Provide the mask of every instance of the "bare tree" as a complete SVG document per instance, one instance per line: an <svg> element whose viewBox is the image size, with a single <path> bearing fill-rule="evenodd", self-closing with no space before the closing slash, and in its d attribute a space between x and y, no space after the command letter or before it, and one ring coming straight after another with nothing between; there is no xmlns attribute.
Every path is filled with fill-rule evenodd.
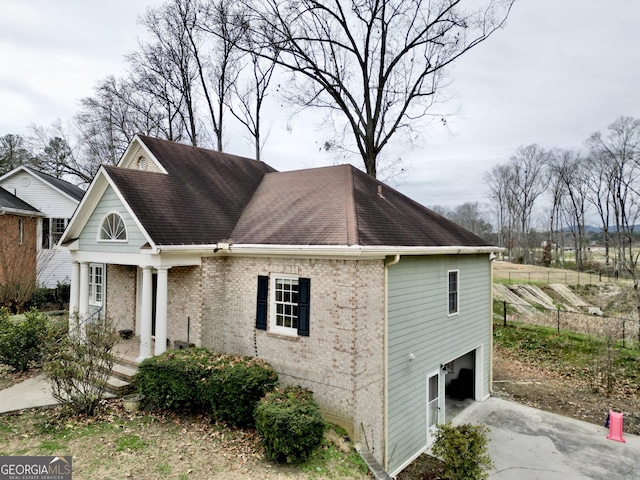
<svg viewBox="0 0 640 480"><path fill-rule="evenodd" d="M596 154L592 154L585 159L585 178L587 201L596 209L602 230L605 250L605 264L608 268L610 264L610 253L611 237L609 231L611 220L612 199L611 178L608 173L606 159L602 159Z"/></svg>
<svg viewBox="0 0 640 480"><path fill-rule="evenodd" d="M569 221L567 223L571 225L571 233L574 239L574 243L576 267L580 270L582 268L586 251L585 244L586 188L583 160L578 152L570 150L563 150L557 149L551 152L549 159L550 184L559 182L561 190L561 205Z"/></svg>
<svg viewBox="0 0 640 480"><path fill-rule="evenodd" d="M244 70L249 70L246 81L235 81L232 86L233 100L229 97L227 105L233 115L246 129L255 148L255 159L260 161L262 148L266 139L262 135L262 109L276 64L271 60L263 58L255 51L251 51L248 55L250 61Z"/></svg>
<svg viewBox="0 0 640 480"><path fill-rule="evenodd" d="M489 199L495 210L497 224L498 240L498 244L507 248L509 258L512 258L512 251L514 246L513 231L513 224L515 216L515 203L512 198L512 194L509 185L511 174L509 164L495 165L490 172L485 172L484 177L484 181L488 186L490 190Z"/></svg>
<svg viewBox="0 0 640 480"><path fill-rule="evenodd" d="M634 258L632 247L634 225L640 215L640 197L638 192L640 171L640 119L622 116L615 120L608 128L608 132L605 137L599 132L592 134L586 142L593 157L598 159L599 166L606 172L608 179L608 185L611 195L614 222L616 227L617 251L617 262L620 268L635 276L637 258Z"/></svg>
<svg viewBox="0 0 640 480"><path fill-rule="evenodd" d="M620 264L633 280L633 286L639 320L640 320L640 277L638 269L638 262L640 254L633 251L633 234L634 226L640 215L639 177L640 173L640 120L629 117L621 116L608 126L608 133L605 137L599 132L592 134L586 142L592 154L598 158L607 169L616 229L617 245L617 256ZM638 333L638 341L640 344L640 327Z"/></svg>
<svg viewBox="0 0 640 480"><path fill-rule="evenodd" d="M459 0L372 0L368 2L332 0L268 0L252 3L247 0L244 7L255 44L262 48L259 55L267 57L294 74L287 96L291 101L304 107L319 107L338 114L344 122L344 131L349 132L367 173L375 177L378 171L378 160L383 149L399 130L418 134L420 121L428 116L440 90L445 69L460 57L482 42L504 24L514 0L490 0L485 7L477 10L464 10L470 2ZM243 45L244 50L254 49L255 45Z"/></svg>
<svg viewBox="0 0 640 480"><path fill-rule="evenodd" d="M530 246L528 242L528 235L531 225L532 215L535 203L539 196L545 191L547 186L545 166L547 162L549 154L546 150L535 144L522 146L517 149L516 154L512 156L509 163L510 167L507 184L509 192L509 198L513 203L518 221L518 225L521 238L522 257L524 262L528 262L528 250Z"/></svg>
<svg viewBox="0 0 640 480"><path fill-rule="evenodd" d="M182 4L189 5L193 3L188 0L175 0L157 8L149 8L140 21L147 29L151 37L150 41L140 43L138 51L127 57L134 70L138 88L145 89L148 95L156 95L161 104L165 106L169 116L178 116L191 144L195 146L199 145L198 138L199 123L197 117L197 103L195 83L198 71L186 24L180 16Z"/></svg>

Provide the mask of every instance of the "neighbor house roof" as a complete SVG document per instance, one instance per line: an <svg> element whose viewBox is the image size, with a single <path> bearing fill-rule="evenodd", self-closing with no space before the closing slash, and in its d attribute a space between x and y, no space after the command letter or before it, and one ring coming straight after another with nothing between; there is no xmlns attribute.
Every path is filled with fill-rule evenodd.
<svg viewBox="0 0 640 480"><path fill-rule="evenodd" d="M18 215L32 215L34 216L41 215L40 211L26 202L22 200L5 189L0 186L0 212L7 213L12 213Z"/></svg>
<svg viewBox="0 0 640 480"><path fill-rule="evenodd" d="M22 167L26 170L42 179L43 181L47 182L64 193L76 200L80 201L84 195L85 191L78 187L64 180L60 179L48 174L34 169L26 166Z"/></svg>
<svg viewBox="0 0 640 480"><path fill-rule="evenodd" d="M83 198L85 191L78 187L66 181L24 165L21 165L1 176L0 175L0 180L7 179L22 172L25 172L34 177L38 178L39 180L48 184L55 189L78 203Z"/></svg>
<svg viewBox="0 0 640 480"><path fill-rule="evenodd" d="M278 172L263 162L140 135L140 140L168 174L119 167L105 166L104 170L152 240L157 245L209 245L221 242L251 245L384 246L437 247L482 247L490 245L484 240L350 165L342 165L285 172Z"/></svg>

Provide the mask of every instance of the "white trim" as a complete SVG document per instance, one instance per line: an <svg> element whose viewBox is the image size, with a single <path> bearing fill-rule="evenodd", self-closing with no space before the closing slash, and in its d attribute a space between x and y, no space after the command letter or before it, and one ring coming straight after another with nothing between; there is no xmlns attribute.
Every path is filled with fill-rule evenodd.
<svg viewBox="0 0 640 480"><path fill-rule="evenodd" d="M166 170L148 148L142 139L136 134L125 151L117 165L119 167L124 167L126 163L128 168L142 154L138 153L138 155L134 157L133 153L136 148L134 145L138 146L146 153L147 161L151 159L160 171L165 174L169 174ZM147 165L147 171L148 169L148 163Z"/></svg>
<svg viewBox="0 0 640 480"><path fill-rule="evenodd" d="M293 280L299 281L299 275L288 274L272 273L269 276L269 319L268 332L294 337L298 337L298 328L291 327L279 326L276 323L276 280L280 279Z"/></svg>
<svg viewBox="0 0 640 480"><path fill-rule="evenodd" d="M125 221L121 214L117 211L108 211L102 218L99 224L96 234L96 241L99 243L128 243L128 232ZM118 217L122 223L125 233L125 239L109 239L101 238L103 231L103 227L105 222L110 215L114 215Z"/></svg>
<svg viewBox="0 0 640 480"><path fill-rule="evenodd" d="M459 358L469 354L470 353L475 352L474 359L474 396L477 402L481 398L484 400L490 396L483 393L484 381L484 344L482 343L473 348L455 356L442 363L447 364L452 362ZM491 386L489 384L489 392Z"/></svg>
<svg viewBox="0 0 640 480"><path fill-rule="evenodd" d="M426 419L425 426L426 430L425 445L428 447L431 443L431 437L434 436L430 432L429 419L430 421L429 412L430 405L429 396L429 379L437 375L437 385L438 393L437 397L438 405L434 427L439 423L441 423L441 411L444 413L441 407L445 405L445 395L441 384L442 380L441 369L436 370L426 374L426 402L425 406L426 410Z"/></svg>
<svg viewBox="0 0 640 480"><path fill-rule="evenodd" d="M77 208L61 238L60 245L64 248L68 248L65 244L74 240L79 237L82 231L86 226L99 202L102 198L107 187L111 186L119 200L152 249L156 248L155 244L122 195L106 172L104 166L101 166Z"/></svg>
<svg viewBox="0 0 640 480"><path fill-rule="evenodd" d="M452 317L456 316L460 314L460 269L452 269L447 271L447 306L447 311L448 317ZM451 293L450 288L450 273L456 273L456 309L453 313L449 309L449 298Z"/></svg>

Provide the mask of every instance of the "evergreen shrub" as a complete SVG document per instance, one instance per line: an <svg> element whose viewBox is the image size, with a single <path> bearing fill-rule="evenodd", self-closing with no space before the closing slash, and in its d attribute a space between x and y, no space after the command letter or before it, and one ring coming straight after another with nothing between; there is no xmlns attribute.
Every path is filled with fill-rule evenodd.
<svg viewBox="0 0 640 480"><path fill-rule="evenodd" d="M300 387L290 387L277 388L266 395L261 401L256 409L256 428L261 437L266 456L271 460L281 463L299 463L305 460L322 441L325 425L319 407L315 401L311 392Z"/></svg>

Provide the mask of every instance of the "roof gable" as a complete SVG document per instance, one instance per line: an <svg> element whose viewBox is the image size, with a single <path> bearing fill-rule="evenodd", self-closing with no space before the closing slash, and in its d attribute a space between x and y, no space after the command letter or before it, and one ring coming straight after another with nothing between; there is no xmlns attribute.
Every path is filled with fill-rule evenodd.
<svg viewBox="0 0 640 480"><path fill-rule="evenodd" d="M156 245L190 245L213 244L227 239L243 210L262 180L264 173L276 171L265 163L245 158L140 135L139 139L168 174L115 167L104 166L106 172Z"/></svg>
<svg viewBox="0 0 640 480"><path fill-rule="evenodd" d="M77 204L82 198L85 192L78 187L66 181L26 166L22 165L0 177L0 182L1 182L24 171L41 182L48 185L55 190L72 200Z"/></svg>

